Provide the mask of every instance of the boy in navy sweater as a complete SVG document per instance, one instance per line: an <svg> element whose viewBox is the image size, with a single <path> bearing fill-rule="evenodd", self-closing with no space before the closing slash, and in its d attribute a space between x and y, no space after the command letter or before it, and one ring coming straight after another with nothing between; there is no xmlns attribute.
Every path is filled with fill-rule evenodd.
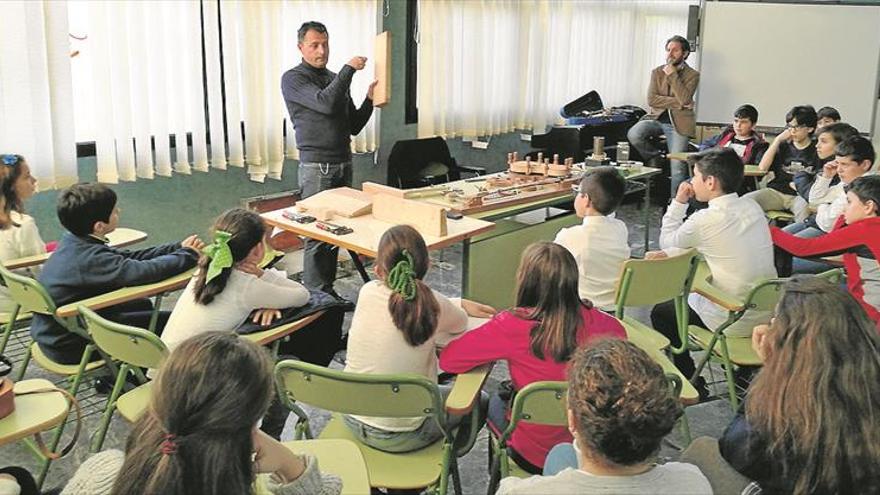
<svg viewBox="0 0 880 495"><path fill-rule="evenodd" d="M125 287L157 282L194 267L204 244L194 234L180 243L172 243L136 251L116 249L107 245L106 235L118 226L120 213L115 192L102 184L75 184L62 192L58 199L57 212L60 222L66 229L56 249L46 262L38 279L45 288L56 305L60 306ZM49 316L35 314L30 331L34 340L51 360L65 364L75 364L79 362L87 342L81 337L69 331ZM153 304L147 299L140 299L99 311L102 315L114 321L144 328L148 326ZM157 328L162 328L169 315L163 311L158 321Z"/></svg>

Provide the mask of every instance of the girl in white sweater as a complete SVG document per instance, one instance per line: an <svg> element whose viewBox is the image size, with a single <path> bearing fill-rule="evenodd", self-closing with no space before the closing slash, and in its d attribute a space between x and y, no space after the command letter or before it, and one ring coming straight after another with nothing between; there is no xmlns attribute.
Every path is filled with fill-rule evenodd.
<svg viewBox="0 0 880 495"><path fill-rule="evenodd" d="M300 284L288 279L285 272L272 269L261 269L258 265L265 255L264 236L267 228L258 214L239 208L226 211L214 222L214 242L205 248L196 272L179 299L162 334L162 340L171 348L192 335L210 331L223 331L232 332L252 315L253 321L267 325L280 315L279 309L306 305L309 299L309 291Z"/></svg>
<svg viewBox="0 0 880 495"><path fill-rule="evenodd" d="M3 206L0 218L0 262L45 253L46 246L41 237L33 217L24 213L23 203L35 193L36 180L31 174L29 166L21 155L13 154L2 154L0 158L0 202ZM0 312L11 312L14 304L6 287L0 286ZM35 269L21 271L25 275L36 276Z"/></svg>
<svg viewBox="0 0 880 495"><path fill-rule="evenodd" d="M424 240L415 228L400 224L385 232L379 242L375 270L378 280L369 282L361 289L349 332L346 372L377 374L415 373L436 381L438 372L437 350L466 330L469 316L489 319L495 312L494 308L466 300L454 301L431 289L423 281L429 266L429 256ZM402 452L419 449L439 439L443 433L434 421L426 421L426 417L395 418L344 416L346 424L361 441L375 448L390 452ZM449 389L441 386L441 392L448 394Z"/></svg>

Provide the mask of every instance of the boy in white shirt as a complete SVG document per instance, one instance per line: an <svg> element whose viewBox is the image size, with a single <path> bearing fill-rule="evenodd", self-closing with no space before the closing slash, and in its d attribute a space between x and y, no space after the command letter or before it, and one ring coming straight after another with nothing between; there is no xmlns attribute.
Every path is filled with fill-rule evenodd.
<svg viewBox="0 0 880 495"><path fill-rule="evenodd" d="M734 151L729 149L711 149L693 156L688 161L694 165L693 182L682 184L662 220L660 246L663 251L647 253L646 259L664 257L680 249L696 248L708 265L713 277L713 285L731 295L742 299L757 282L776 276L770 232L762 209L756 202L735 193L743 179L744 165ZM713 330L726 321L729 312L702 296L692 293L689 297L689 323ZM668 337L675 347L680 345L673 300L653 307L651 318L653 327ZM751 311L725 331L728 336L749 336L754 325L769 322L770 314ZM689 352L674 357L676 365L685 376L691 377L696 370ZM698 211L685 220L688 201L694 197L700 201L708 201L709 208ZM694 383L703 395L705 385L701 378Z"/></svg>
<svg viewBox="0 0 880 495"><path fill-rule="evenodd" d="M624 222L615 218L614 212L621 202L625 191L625 180L614 167L600 167L588 171L581 180L574 203L575 210L578 217L583 218L582 225L561 229L553 242L566 248L575 258L579 271L579 294L581 298L588 299L598 308L609 309L613 307L616 289L622 264L630 257L630 248L628 244L628 229Z"/></svg>

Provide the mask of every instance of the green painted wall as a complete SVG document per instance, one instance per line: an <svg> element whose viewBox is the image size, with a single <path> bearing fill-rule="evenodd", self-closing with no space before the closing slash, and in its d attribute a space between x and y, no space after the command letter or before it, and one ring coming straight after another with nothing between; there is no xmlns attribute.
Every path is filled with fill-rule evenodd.
<svg viewBox="0 0 880 495"><path fill-rule="evenodd" d="M231 167L225 171L194 172L190 175L178 175L120 184L113 186L119 196L122 213L121 225L149 232L152 244L179 240L191 233L205 233L217 215L226 209L240 205L241 198L269 194L297 188L296 161L286 159L282 181L267 179L264 185L250 181L244 169ZM417 135L417 125L405 125L405 62L406 16L404 0L392 0L389 16L383 18L383 27L392 33L392 99L388 106L377 112L380 126L378 160L374 160L374 153L354 156L354 184L357 188L364 181L385 182L387 157L394 143L401 139L414 139ZM529 149L528 143L520 140L518 132L492 137L488 150L475 149L459 139L449 139L449 145L453 156L462 164L483 166L493 172L505 168L505 157L508 152L517 151L522 154ZM29 213L34 216L45 240L57 239L61 235L62 229L55 214L55 203L58 191L46 191L38 194L26 205ZM96 181L96 162L94 156L78 160L80 181Z"/></svg>

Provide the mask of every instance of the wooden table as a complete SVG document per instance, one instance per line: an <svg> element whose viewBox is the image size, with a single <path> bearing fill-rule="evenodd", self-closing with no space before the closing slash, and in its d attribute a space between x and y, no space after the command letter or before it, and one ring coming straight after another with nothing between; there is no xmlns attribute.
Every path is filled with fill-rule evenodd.
<svg viewBox="0 0 880 495"><path fill-rule="evenodd" d="M109 241L109 245L115 247L122 247L141 242L147 239L148 235L144 232L133 229L125 228L118 228L107 235ZM6 268L11 270L39 265L45 262L52 253L42 253L40 254L15 259L4 262Z"/></svg>
<svg viewBox="0 0 880 495"><path fill-rule="evenodd" d="M0 445L8 444L40 432L48 430L62 423L67 418L69 407L66 397L60 393L47 392L15 397L15 410L8 416L0 420ZM14 388L16 393L42 388L55 388L54 384L44 379L29 379L15 383Z"/></svg>
<svg viewBox="0 0 880 495"><path fill-rule="evenodd" d="M317 228L316 222L301 224L287 219L282 216L283 209L263 213L262 216L267 223L275 227L346 249L352 254L352 258L361 276L366 283L370 279L358 255L363 255L373 258L377 256L378 245L382 235L395 224L378 220L370 214L352 218L336 216L330 222L334 224L347 226L353 230L351 234L337 235ZM469 217L464 217L458 220L449 219L447 223L447 236L422 235L429 250L441 249L460 242L467 244L470 238L486 232L494 228L494 223Z"/></svg>

